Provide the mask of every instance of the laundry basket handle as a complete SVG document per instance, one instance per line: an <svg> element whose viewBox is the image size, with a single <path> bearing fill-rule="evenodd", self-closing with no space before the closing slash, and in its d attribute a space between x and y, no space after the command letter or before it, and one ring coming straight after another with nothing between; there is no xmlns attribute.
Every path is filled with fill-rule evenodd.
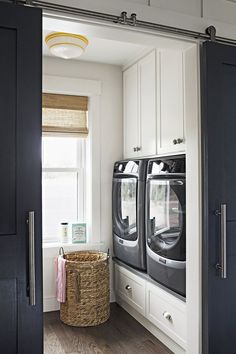
<svg viewBox="0 0 236 354"><path fill-rule="evenodd" d="M59 255L62 256L66 255L65 254L64 249L63 247L60 247L59 251Z"/></svg>

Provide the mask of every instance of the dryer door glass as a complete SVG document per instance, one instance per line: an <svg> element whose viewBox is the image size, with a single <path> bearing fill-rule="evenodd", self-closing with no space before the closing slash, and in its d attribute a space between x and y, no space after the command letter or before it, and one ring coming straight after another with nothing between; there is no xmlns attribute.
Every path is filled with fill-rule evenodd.
<svg viewBox="0 0 236 354"><path fill-rule="evenodd" d="M136 219L137 201L137 178L133 177L128 178L114 178L113 181L113 232L119 237L128 240L137 240L137 223Z"/></svg>
<svg viewBox="0 0 236 354"><path fill-rule="evenodd" d="M178 260L185 260L185 179L155 179L149 180L148 187L148 205L147 216L148 220L147 231L148 238L147 239L148 246L156 253L165 257Z"/></svg>

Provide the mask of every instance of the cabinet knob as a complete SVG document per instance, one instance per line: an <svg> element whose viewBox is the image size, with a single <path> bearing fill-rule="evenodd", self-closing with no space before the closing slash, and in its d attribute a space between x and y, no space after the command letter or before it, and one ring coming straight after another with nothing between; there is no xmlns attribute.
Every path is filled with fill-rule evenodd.
<svg viewBox="0 0 236 354"><path fill-rule="evenodd" d="M137 147L136 149L138 149L135 151L140 151L141 149L141 147Z"/></svg>
<svg viewBox="0 0 236 354"><path fill-rule="evenodd" d="M128 292L129 291L132 289L130 285L126 285L125 288Z"/></svg>
<svg viewBox="0 0 236 354"><path fill-rule="evenodd" d="M164 312L163 313L163 317L169 321L172 321L172 317L170 313L166 311Z"/></svg>
<svg viewBox="0 0 236 354"><path fill-rule="evenodd" d="M137 151L137 147L134 147L133 150L135 153Z"/></svg>
<svg viewBox="0 0 236 354"><path fill-rule="evenodd" d="M180 144L184 142L184 139L178 138L177 141L178 144Z"/></svg>
<svg viewBox="0 0 236 354"><path fill-rule="evenodd" d="M184 139L178 138L179 139L174 139L173 142L174 145L183 143L184 141Z"/></svg>

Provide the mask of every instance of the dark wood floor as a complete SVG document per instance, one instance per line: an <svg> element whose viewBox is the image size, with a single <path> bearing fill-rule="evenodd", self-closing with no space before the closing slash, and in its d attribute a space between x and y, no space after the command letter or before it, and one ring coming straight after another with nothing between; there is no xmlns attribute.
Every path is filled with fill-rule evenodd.
<svg viewBox="0 0 236 354"><path fill-rule="evenodd" d="M111 306L111 317L106 323L95 327L83 328L78 328L67 326L60 322L59 317L59 312L44 313L44 354L168 354L173 353L168 349L132 317L118 305L114 303Z"/></svg>

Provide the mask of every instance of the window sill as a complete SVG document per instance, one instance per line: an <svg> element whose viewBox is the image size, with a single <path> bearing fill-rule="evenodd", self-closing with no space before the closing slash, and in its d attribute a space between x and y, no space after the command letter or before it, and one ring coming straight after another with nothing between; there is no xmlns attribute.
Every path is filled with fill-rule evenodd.
<svg viewBox="0 0 236 354"><path fill-rule="evenodd" d="M63 247L64 250L83 250L96 249L101 249L104 245L104 243L103 242L95 243L76 243L78 244L72 243L53 242L46 242L42 244L43 251L44 250L51 249L55 249L59 251L59 247Z"/></svg>
<svg viewBox="0 0 236 354"><path fill-rule="evenodd" d="M43 249L52 248L61 247L65 248L63 247L71 247L79 245L82 245L83 244L65 243L59 242L44 242L42 245ZM87 243L83 243L84 246L85 245L87 245Z"/></svg>

